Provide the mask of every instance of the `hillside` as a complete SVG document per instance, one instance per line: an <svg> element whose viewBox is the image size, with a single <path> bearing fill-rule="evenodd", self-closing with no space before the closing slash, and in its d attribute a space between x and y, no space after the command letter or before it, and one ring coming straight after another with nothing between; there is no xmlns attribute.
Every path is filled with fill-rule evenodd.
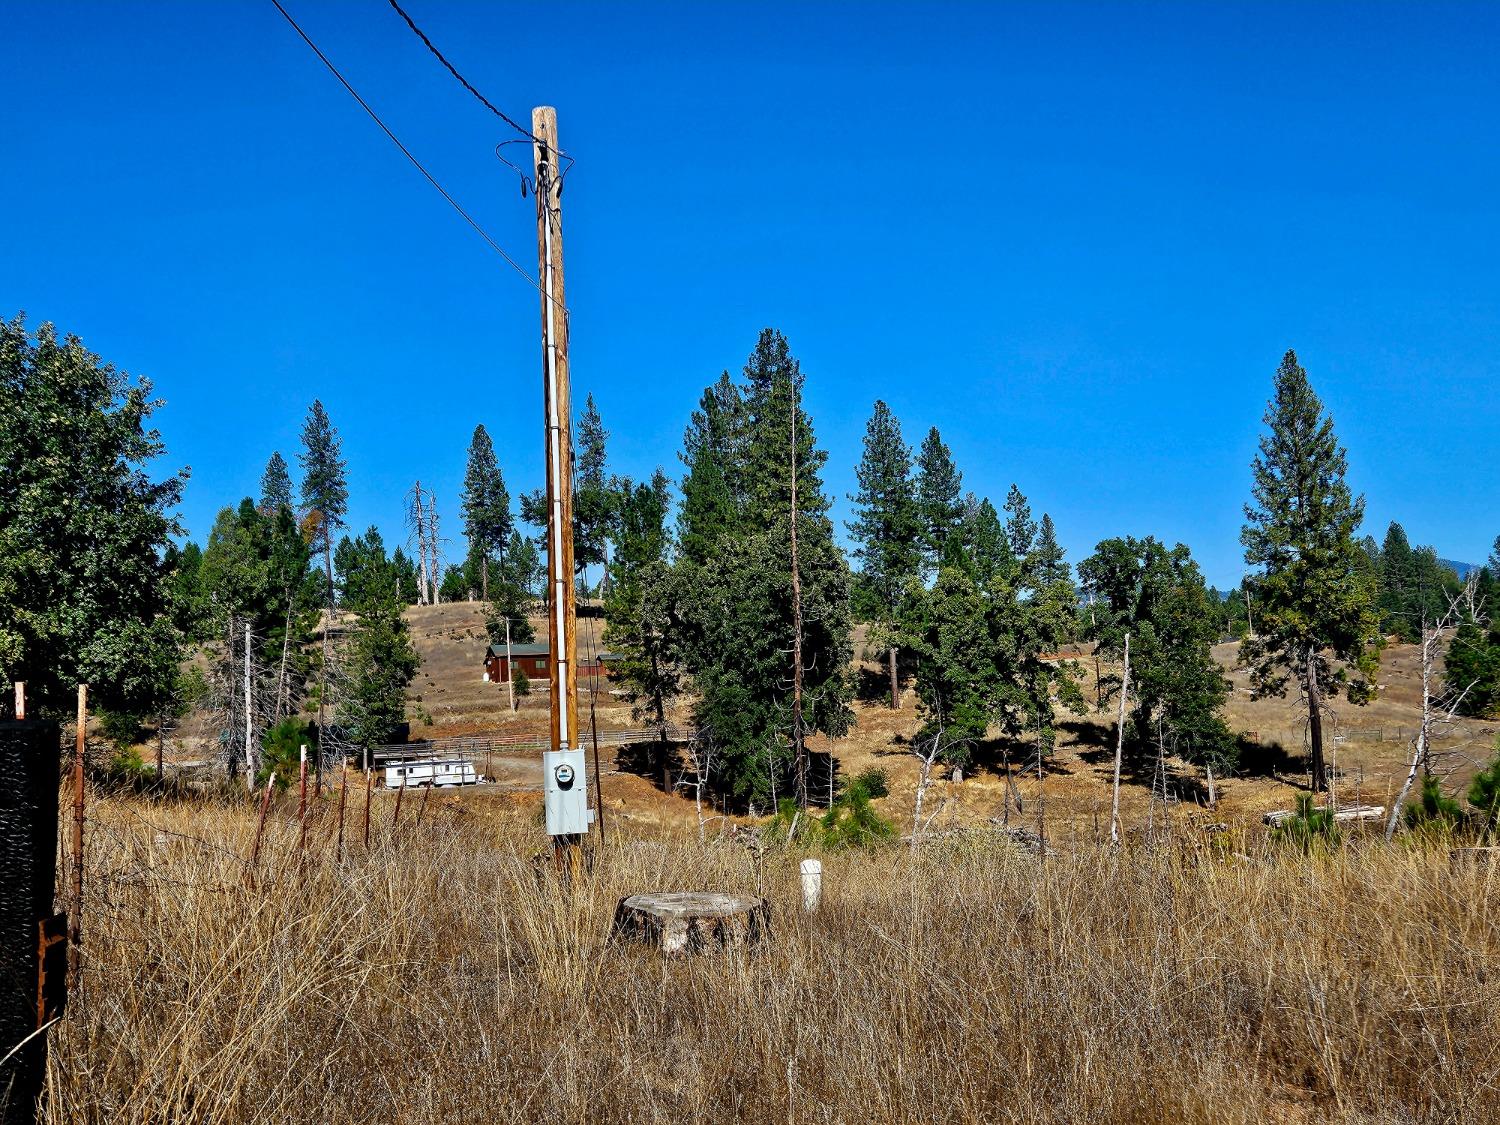
<svg viewBox="0 0 1500 1125"><path fill-rule="evenodd" d="M1092 709L1082 716L1059 712L1059 745L1039 781L1025 749L983 748L966 780L936 782L926 800L935 830L1005 817L1007 782L1014 787L1008 815L1012 824L1046 827L1049 834L1090 834L1109 817L1114 719L1093 709L1093 667L1088 663L1083 685ZM409 609L407 618L424 664L411 690L413 738L479 733L544 734L547 728L548 698L543 684L511 714L503 685L483 682L481 662L487 642L481 607L475 602ZM1197 805L1206 797L1198 772L1180 761L1167 761L1168 816L1251 823L1267 810L1290 807L1305 788L1304 715L1294 699L1250 700L1247 673L1234 671L1238 644L1219 645L1214 653L1235 687L1226 711L1232 730L1250 735L1260 748L1241 776L1219 780L1220 808L1211 815ZM1339 771L1342 802L1387 803L1401 783L1420 711L1420 666L1417 646L1392 645L1383 654L1379 699L1363 708L1342 704L1328 729L1330 764ZM919 765L906 746L919 724L914 695L907 689L898 712L877 701L856 703L855 730L832 747L842 777L876 767L887 772L891 793L876 804L902 831L909 831ZM690 823L695 808L686 796L667 793L641 768L607 748L602 750L606 813L620 823ZM1128 762L1122 786L1122 818L1128 827L1143 826L1164 813L1151 799L1154 761ZM1472 763L1454 754L1458 783L1492 753L1500 722L1464 721L1437 748L1465 753ZM602 690L592 702L600 731L615 731L637 726L628 703ZM534 790L540 783L539 764L530 753L519 755L506 775L513 789ZM599 645L599 622L582 621L580 647L589 656ZM544 619L533 622L539 636L545 633ZM812 749L828 750L821 739Z"/></svg>

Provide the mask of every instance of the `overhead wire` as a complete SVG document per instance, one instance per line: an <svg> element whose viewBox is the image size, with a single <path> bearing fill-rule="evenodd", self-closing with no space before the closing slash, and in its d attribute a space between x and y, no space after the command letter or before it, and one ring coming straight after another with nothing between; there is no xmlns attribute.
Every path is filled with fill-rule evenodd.
<svg viewBox="0 0 1500 1125"><path fill-rule="evenodd" d="M531 274L516 261L459 203L394 133L289 13L279 0L269 0L281 15L399 150L483 240L518 274L547 300L554 300Z"/></svg>
<svg viewBox="0 0 1500 1125"><path fill-rule="evenodd" d="M417 35L428 49L459 83L492 113L533 143L540 144L544 143L529 130L518 123L499 109L468 81L432 42L411 17L395 0L389 0L390 6L401 16L413 33Z"/></svg>

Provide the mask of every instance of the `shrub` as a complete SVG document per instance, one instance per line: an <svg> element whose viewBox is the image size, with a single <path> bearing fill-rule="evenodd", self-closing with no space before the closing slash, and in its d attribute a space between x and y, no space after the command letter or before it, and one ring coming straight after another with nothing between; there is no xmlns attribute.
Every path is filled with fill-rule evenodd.
<svg viewBox="0 0 1500 1125"><path fill-rule="evenodd" d="M1463 813L1457 801L1444 795L1437 777L1429 774L1424 777L1420 797L1408 805L1405 815L1406 826L1413 832L1438 833L1450 833L1462 823Z"/></svg>
<svg viewBox="0 0 1500 1125"><path fill-rule="evenodd" d="M1475 776L1467 792L1467 802L1483 820L1486 834L1494 830L1500 817L1500 739L1497 739L1497 752L1485 769Z"/></svg>
<svg viewBox="0 0 1500 1125"><path fill-rule="evenodd" d="M855 778L850 787L850 793L861 789L868 799L878 799L889 795L888 775L886 771L879 767L870 767L863 771Z"/></svg>
<svg viewBox="0 0 1500 1125"><path fill-rule="evenodd" d="M517 697L524 697L529 695L531 690L531 682L522 669L516 668L513 674L513 679L514 691Z"/></svg>
<svg viewBox="0 0 1500 1125"><path fill-rule="evenodd" d="M1331 810L1314 808L1311 794L1301 794L1297 799L1297 810L1294 816L1282 822L1273 832L1271 837L1274 842L1291 845L1309 853L1316 849L1337 847L1342 840Z"/></svg>
<svg viewBox="0 0 1500 1125"><path fill-rule="evenodd" d="M274 772L276 789L284 790L299 773L301 746L307 745L311 751L316 745L316 726L294 718L288 718L268 729L262 739L261 765L257 775L257 784L262 785Z"/></svg>

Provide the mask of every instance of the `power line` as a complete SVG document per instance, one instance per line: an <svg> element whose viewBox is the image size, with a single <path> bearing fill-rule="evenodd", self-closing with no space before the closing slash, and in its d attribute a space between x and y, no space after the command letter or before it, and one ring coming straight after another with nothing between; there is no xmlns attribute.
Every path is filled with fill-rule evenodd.
<svg viewBox="0 0 1500 1125"><path fill-rule="evenodd" d="M279 0L270 0L277 10L385 134L452 207L504 261L548 300L554 299L543 291L538 281L498 244L478 222L473 218L409 150L285 9Z"/></svg>
<svg viewBox="0 0 1500 1125"><path fill-rule="evenodd" d="M532 132L522 126L495 106L462 75L436 47L405 10L394 0L389 0L391 7L397 12L443 66L452 74L454 78L492 113L533 143L542 143Z"/></svg>

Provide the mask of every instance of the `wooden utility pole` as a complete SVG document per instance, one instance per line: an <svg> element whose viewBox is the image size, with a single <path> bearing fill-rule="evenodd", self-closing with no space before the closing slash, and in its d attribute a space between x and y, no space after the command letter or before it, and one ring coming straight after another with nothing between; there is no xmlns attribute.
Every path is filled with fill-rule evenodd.
<svg viewBox="0 0 1500 1125"><path fill-rule="evenodd" d="M803 631L800 574L798 554L798 514L797 491L798 465L798 401L797 374L795 370L791 375L790 465L791 471L790 496L790 555L793 610L793 734L795 797L799 808L805 810L808 806L806 753L802 719L803 678L802 635Z"/></svg>
<svg viewBox="0 0 1500 1125"><path fill-rule="evenodd" d="M15 717L16 721L26 721L26 705L25 684L22 680L14 683L14 697Z"/></svg>
<svg viewBox="0 0 1500 1125"><path fill-rule="evenodd" d="M545 106L532 110L536 188L543 358L548 518L548 590L551 698L550 735L553 749L572 749L580 744L575 672L577 647L572 530L572 457L568 347L569 328L565 300L560 198L561 188L556 109Z"/></svg>

